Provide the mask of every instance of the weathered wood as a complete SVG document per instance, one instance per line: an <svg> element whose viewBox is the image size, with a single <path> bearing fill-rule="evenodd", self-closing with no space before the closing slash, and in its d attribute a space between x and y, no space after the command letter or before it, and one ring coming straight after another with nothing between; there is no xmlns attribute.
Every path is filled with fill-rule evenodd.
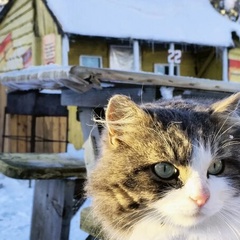
<svg viewBox="0 0 240 240"><path fill-rule="evenodd" d="M0 172L7 176L12 178L23 179L63 179L71 177L81 178L84 179L86 170L85 169L85 165L83 161L78 159L71 158L67 153L55 154L36 154L32 153L20 154L17 153L13 154L9 154L0 154Z"/></svg>
<svg viewBox="0 0 240 240"><path fill-rule="evenodd" d="M80 94L70 90L63 90L62 93L61 104L64 105L76 105L81 107L82 108L89 108L104 107L107 105L108 101L112 95L117 94L122 94L130 96L132 100L138 103L150 102L156 99L155 88L154 86L150 87L145 86L145 87L130 86L130 87L122 86L124 87L104 88L102 90L92 89L84 93Z"/></svg>
<svg viewBox="0 0 240 240"><path fill-rule="evenodd" d="M199 70L198 74L197 72L197 77L202 77L203 74L209 66L211 61L214 59L215 54L215 50L213 48L212 50L209 54L209 55L205 61L204 63Z"/></svg>
<svg viewBox="0 0 240 240"><path fill-rule="evenodd" d="M39 180L35 182L35 187L32 218L31 231L30 240L68 240L70 225L72 214L73 197L74 191L75 182L72 180Z"/></svg>
<svg viewBox="0 0 240 240"><path fill-rule="evenodd" d="M84 143L83 147L85 150L84 158L87 171L89 172L93 167L95 164L98 153L98 147L100 136L99 130L97 125L93 122L94 113L93 109L89 108L81 108L79 112L79 117L82 129L82 131L85 143Z"/></svg>
<svg viewBox="0 0 240 240"><path fill-rule="evenodd" d="M233 92L240 91L240 85L233 83L214 80L210 80L190 77L161 75L145 72L128 72L115 70L105 69L84 68L80 67L74 67L74 74L79 77L86 78L87 74L94 77L99 80L108 82L117 83L124 83L142 85L168 86L189 89L193 89L210 90L228 92Z"/></svg>
<svg viewBox="0 0 240 240"><path fill-rule="evenodd" d="M81 149L83 144L83 136L81 127L78 121L77 120L77 107L75 106L68 106L69 115L68 122L68 141L73 144L76 149Z"/></svg>
<svg viewBox="0 0 240 240"><path fill-rule="evenodd" d="M1 85L0 86L0 104L1 102L0 107L0 146L2 146L2 144L3 138L1 137L3 134L4 128L3 130L4 119L5 117L4 114L6 102L5 87ZM6 119L5 118L5 123L6 123ZM6 130L5 134L7 132ZM6 146L5 143L4 145ZM5 127L7 127L6 125Z"/></svg>
<svg viewBox="0 0 240 240"><path fill-rule="evenodd" d="M89 234L94 237L102 240L104 239L104 234L102 231L100 224L98 222L97 223L95 218L92 214L91 211L91 207L87 207L87 208L82 209L81 213L80 222L80 227L81 229Z"/></svg>
<svg viewBox="0 0 240 240"><path fill-rule="evenodd" d="M214 80L203 79L190 77L161 75L147 72L131 72L107 69L91 68L75 66L70 69L67 67L61 67L52 66L48 67L38 67L35 69L19 71L17 74L14 72L0 76L0 83L11 88L24 90L28 89L51 88L57 89L66 86L71 89L79 92L83 92L97 86L99 87L98 81L116 84L127 84L145 86L143 85L154 86L168 86L187 89L194 89L225 92L235 92L240 91L240 84L231 82L226 82Z"/></svg>

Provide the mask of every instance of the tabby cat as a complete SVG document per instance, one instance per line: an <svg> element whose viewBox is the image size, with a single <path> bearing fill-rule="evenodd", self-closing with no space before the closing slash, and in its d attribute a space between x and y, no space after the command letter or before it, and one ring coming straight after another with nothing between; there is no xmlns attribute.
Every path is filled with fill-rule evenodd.
<svg viewBox="0 0 240 240"><path fill-rule="evenodd" d="M106 112L105 129L102 135L101 155L94 169L89 176L86 188L88 194L92 199L92 210L108 239L115 240L235 240L240 239L240 120L238 109L238 103L240 99L240 92L227 98L211 104L200 104L191 100L170 100L140 105L136 104L127 97L122 95L115 95L110 99Z"/></svg>

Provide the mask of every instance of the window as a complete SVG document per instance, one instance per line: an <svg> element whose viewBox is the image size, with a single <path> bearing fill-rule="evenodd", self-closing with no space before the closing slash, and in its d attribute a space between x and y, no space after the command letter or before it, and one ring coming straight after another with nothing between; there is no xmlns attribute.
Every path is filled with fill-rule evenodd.
<svg viewBox="0 0 240 240"><path fill-rule="evenodd" d="M133 70L133 63L134 59L133 54L133 49L131 46L113 45L111 46L110 47L110 68L112 69L129 71Z"/></svg>
<svg viewBox="0 0 240 240"><path fill-rule="evenodd" d="M101 68L102 66L102 57L100 56L95 56L85 55L81 55L79 60L80 64L80 66L88 67Z"/></svg>
<svg viewBox="0 0 240 240"><path fill-rule="evenodd" d="M160 74L169 75L169 64L154 64L154 72ZM174 75L180 75L180 66L178 65L174 65Z"/></svg>

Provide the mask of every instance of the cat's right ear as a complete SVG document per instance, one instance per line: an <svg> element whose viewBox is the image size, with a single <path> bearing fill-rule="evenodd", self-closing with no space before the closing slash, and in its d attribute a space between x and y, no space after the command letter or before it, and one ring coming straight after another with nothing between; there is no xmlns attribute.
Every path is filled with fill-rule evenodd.
<svg viewBox="0 0 240 240"><path fill-rule="evenodd" d="M210 110L213 114L222 114L227 115L240 116L239 104L240 100L240 92L237 93L232 95L231 96L217 102L211 105Z"/></svg>
<svg viewBox="0 0 240 240"><path fill-rule="evenodd" d="M128 130L130 130L130 128L136 128L138 124L138 123L143 122L143 120L146 116L145 112L136 104L128 97L124 95L114 95L109 101L106 111L106 124L108 129L110 140L113 144L114 143L114 139L116 139L122 135Z"/></svg>

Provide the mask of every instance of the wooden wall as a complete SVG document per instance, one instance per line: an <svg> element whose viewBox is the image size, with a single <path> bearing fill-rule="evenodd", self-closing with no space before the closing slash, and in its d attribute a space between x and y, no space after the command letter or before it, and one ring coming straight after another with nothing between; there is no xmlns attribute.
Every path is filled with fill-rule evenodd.
<svg viewBox="0 0 240 240"><path fill-rule="evenodd" d="M80 55L93 55L102 56L103 62L103 67L108 69L109 65L109 49L111 45L125 45L127 46L131 45L129 42L125 42L101 38L85 37L80 37L70 40L69 63L71 65L79 65L79 59ZM157 63L167 64L168 48L168 44L148 44L140 43L141 64L142 70L148 72L154 72L154 64ZM181 63L180 70L181 75L186 76L191 76L196 77L195 66L195 55L189 50L183 51L182 59Z"/></svg>
<svg viewBox="0 0 240 240"><path fill-rule="evenodd" d="M0 44L4 45L5 47L4 51L0 52L0 72L2 72L25 68L32 65L39 65L43 64L42 41L45 35L54 34L56 39L55 46L55 63L61 64L61 36L55 23L49 12L43 3L43 1L37 0L17 0L13 5L0 24ZM26 142L26 138L30 136L32 116L16 115L7 115L6 135L16 136L13 138L5 138L5 152L30 152L30 142ZM67 136L66 132L67 128L67 121L65 117L41 117L37 119L36 130L36 134L38 138L50 139L66 141ZM66 149L66 144L57 142L57 143L42 141L40 141L35 143L35 152L64 152ZM2 86L0 87L0 130L1 128L0 135L2 137L2 126L6 95ZM0 145L2 142L2 138L0 137Z"/></svg>
<svg viewBox="0 0 240 240"><path fill-rule="evenodd" d="M80 37L78 38L74 38L70 39L69 63L69 65L79 65L79 59L80 55L93 55L102 56L102 63L104 68L108 68L109 66L109 43L106 39L102 38L92 38Z"/></svg>
<svg viewBox="0 0 240 240"><path fill-rule="evenodd" d="M24 68L33 64L34 64L32 56L34 51L33 46L34 39L33 26L34 12L33 8L33 4L31 0L24 0L20 1L15 1L12 7L5 17L0 25L0 43L4 47L0 55L0 72L15 70ZM16 133L22 136L27 135L27 131L26 124L29 120L25 117L12 115L7 117L6 132L7 135L15 135ZM5 144L5 151L10 152L14 152L18 149L25 150L25 146L22 146L23 141L11 141L8 139L6 139ZM4 99L4 100L0 102L1 128L1 137L3 132L2 125L3 121L6 95L3 86L1 86L1 100ZM1 142L2 144L2 137Z"/></svg>
<svg viewBox="0 0 240 240"><path fill-rule="evenodd" d="M204 47L199 49L195 55L196 65L196 69L197 73L196 77L209 79L222 80L222 59L220 49L218 52L216 48L212 47Z"/></svg>
<svg viewBox="0 0 240 240"><path fill-rule="evenodd" d="M166 44L155 44L154 46L150 45L142 45L141 47L142 63L142 70L148 72L153 72L154 70L154 65L155 63L168 64L168 59L167 61L168 53L168 47L170 47ZM195 69L195 60L194 56L190 50L185 50L185 51L180 48L176 47L176 49L178 49L182 50L182 57L180 67L180 75L185 76L189 76L194 77L196 76Z"/></svg>
<svg viewBox="0 0 240 240"><path fill-rule="evenodd" d="M33 26L34 12L31 0L23 0L19 1L15 1L12 7L0 25L0 43L4 47L0 54L0 72L8 71L12 70L21 69L32 63L32 58L31 58L33 50L32 47L34 40Z"/></svg>

